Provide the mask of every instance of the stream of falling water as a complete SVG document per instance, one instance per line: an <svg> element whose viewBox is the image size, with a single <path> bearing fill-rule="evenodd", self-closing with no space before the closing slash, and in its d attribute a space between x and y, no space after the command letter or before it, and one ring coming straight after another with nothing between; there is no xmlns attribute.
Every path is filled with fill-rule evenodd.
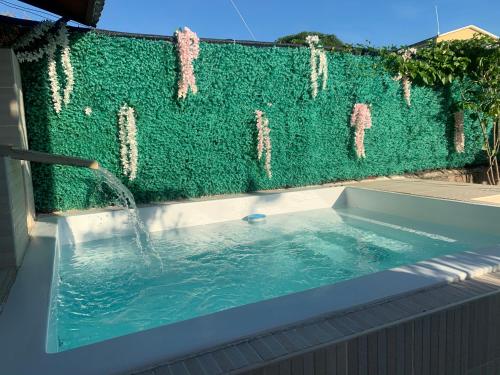
<svg viewBox="0 0 500 375"><path fill-rule="evenodd" d="M101 179L112 191L116 197L115 203L119 206L126 210L128 216L128 220L133 229L136 243L144 259L149 262L148 256L152 255L158 260L161 268L163 271L163 264L161 259L151 240L149 233L142 220L140 219L134 197L128 188L112 173L105 168L100 166L95 172Z"/></svg>

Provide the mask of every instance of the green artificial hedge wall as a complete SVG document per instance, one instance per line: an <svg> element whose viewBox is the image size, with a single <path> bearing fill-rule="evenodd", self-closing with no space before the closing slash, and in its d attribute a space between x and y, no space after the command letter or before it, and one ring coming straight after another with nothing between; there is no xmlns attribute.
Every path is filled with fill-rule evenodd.
<svg viewBox="0 0 500 375"><path fill-rule="evenodd" d="M194 64L199 93L184 100L177 99L178 64L175 45L167 41L117 36L92 31L71 33L71 56L74 69L75 85L70 104L57 116L52 106L46 59L21 65L29 140L31 149L95 159L122 179L141 203L225 193L231 193L305 185L438 168L463 166L479 160L481 149L480 135L469 119L465 121L466 151L461 155L454 152L453 134L452 93L448 90L436 90L415 86L412 90L412 106L408 108L402 96L401 85L382 69L379 57L328 52L329 86L313 100L310 94L309 48L256 47L233 44L201 43L201 54ZM110 195L99 187L91 171L71 167L33 164L33 177L37 211L45 212L110 205ZM137 118L139 159L137 179L130 183L121 171L117 113L124 102L135 108ZM366 160L357 160L353 145L354 130L350 125L350 113L355 102L372 103L373 126L365 132ZM273 178L268 179L262 162L257 161L255 109L265 110L271 129ZM62 68L58 65L60 81L64 82ZM86 106L92 109L91 117L84 113Z"/></svg>

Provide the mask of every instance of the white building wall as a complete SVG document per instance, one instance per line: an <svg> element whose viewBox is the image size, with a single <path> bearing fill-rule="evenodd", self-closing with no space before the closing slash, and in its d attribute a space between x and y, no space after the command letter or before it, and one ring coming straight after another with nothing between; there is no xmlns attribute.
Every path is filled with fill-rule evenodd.
<svg viewBox="0 0 500 375"><path fill-rule="evenodd" d="M11 266L19 266L29 240L29 234L34 222L35 215L30 166L29 162L14 160L7 157L0 157L0 268ZM22 89L19 65L13 51L9 49L0 49L0 144L6 144L23 149L27 149L28 145L25 122Z"/></svg>

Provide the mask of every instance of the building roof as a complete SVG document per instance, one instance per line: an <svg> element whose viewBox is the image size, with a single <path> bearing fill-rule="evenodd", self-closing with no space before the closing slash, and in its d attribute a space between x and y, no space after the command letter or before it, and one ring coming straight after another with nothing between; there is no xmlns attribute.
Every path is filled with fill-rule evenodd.
<svg viewBox="0 0 500 375"><path fill-rule="evenodd" d="M420 46L425 44L430 41L439 41L442 39L447 40L454 39L449 37L454 34L458 34L462 31L471 30L476 33L482 34L496 39L500 38L498 36L479 27L471 24L463 27L446 32L423 40L416 43L412 44L412 46Z"/></svg>
<svg viewBox="0 0 500 375"><path fill-rule="evenodd" d="M453 30L440 34L439 37L441 37L460 31L466 29L471 29L477 32L478 33L484 34L493 38L498 39L498 36L483 29L477 26L471 24L471 25L466 26Z"/></svg>
<svg viewBox="0 0 500 375"><path fill-rule="evenodd" d="M86 25L95 27L101 15L105 0L19 0L21 1L56 14L69 19Z"/></svg>

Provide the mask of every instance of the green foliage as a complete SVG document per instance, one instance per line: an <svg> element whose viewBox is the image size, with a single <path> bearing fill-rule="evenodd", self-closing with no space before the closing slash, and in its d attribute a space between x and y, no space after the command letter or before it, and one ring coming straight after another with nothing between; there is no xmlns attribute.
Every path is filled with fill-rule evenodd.
<svg viewBox="0 0 500 375"><path fill-rule="evenodd" d="M320 41L320 45L324 47L329 47L340 48L344 47L344 43L334 34L325 34L317 32L299 32L301 33L281 37L276 40L277 43L296 44L302 44L306 45L306 37L310 35L318 35Z"/></svg>
<svg viewBox="0 0 500 375"><path fill-rule="evenodd" d="M70 104L57 116L53 110L45 60L21 65L29 140L31 149L95 159L124 181L140 203L179 198L307 185L429 169L461 166L476 162L481 145L481 135L470 120L466 118L465 129L467 140L465 154L456 154L453 149L453 121L450 95L446 90L414 86L412 93L412 107L408 108L402 98L400 83L391 80L391 75L375 67L383 61L378 57L327 52L329 71L328 87L313 100L310 94L310 52L308 48L262 48L238 45L201 43L201 53L194 65L199 93L184 100L177 100L178 63L175 46L168 42L106 35L96 32L71 34L71 56L74 68L75 86ZM109 195L96 188L96 180L90 171L71 167L34 164L32 165L36 205L39 212L110 205ZM137 179L130 183L121 171L117 113L124 102L135 108L137 119L139 160ZM358 160L354 154L353 129L349 123L352 107L357 102L372 103L373 127L365 132L366 160ZM255 109L265 110L271 131L273 178L267 179L263 161L257 161ZM91 116L84 115L85 106L92 108Z"/></svg>
<svg viewBox="0 0 500 375"><path fill-rule="evenodd" d="M482 130L484 147L490 160L490 183L500 183L500 173L496 159L500 149L500 40L484 36L477 36L472 39L441 42L437 43L433 42L423 48L416 51L416 55L411 58L407 58L408 50L386 53L388 67L394 73L398 73L410 77L412 81L431 87L446 86L455 82L459 92L454 104L455 110L469 110L473 118L479 120L475 123ZM493 124L491 132L487 129L489 123Z"/></svg>

